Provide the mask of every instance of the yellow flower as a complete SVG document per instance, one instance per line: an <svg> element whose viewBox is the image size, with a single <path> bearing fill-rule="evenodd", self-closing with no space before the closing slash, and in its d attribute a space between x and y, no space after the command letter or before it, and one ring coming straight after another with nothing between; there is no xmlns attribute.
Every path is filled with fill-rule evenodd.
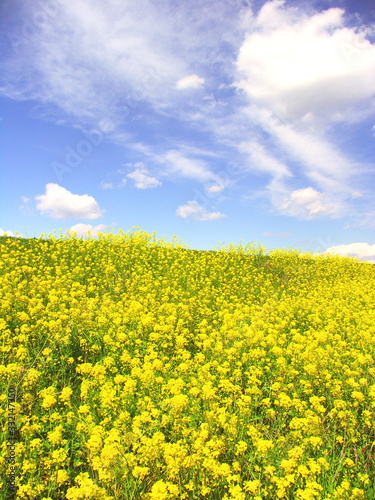
<svg viewBox="0 0 375 500"><path fill-rule="evenodd" d="M353 399L354 399L360 403L364 401L365 399L365 397L362 392L358 391L353 391L351 395Z"/></svg>
<svg viewBox="0 0 375 500"><path fill-rule="evenodd" d="M239 441L236 446L236 455L240 455L244 453L245 453L248 448L248 447L247 443L243 441Z"/></svg>
<svg viewBox="0 0 375 500"><path fill-rule="evenodd" d="M261 487L261 482L258 480L253 480L249 481L246 481L244 485L244 489L249 492L252 493L256 493Z"/></svg>
<svg viewBox="0 0 375 500"><path fill-rule="evenodd" d="M48 441L53 445L58 444L65 444L66 442L67 441L62 438L63 427L62 425L58 425L53 431L48 432L47 437Z"/></svg>
<svg viewBox="0 0 375 500"><path fill-rule="evenodd" d="M172 409L172 413L176 414L176 413L180 412L187 406L188 402L188 395L179 394L177 395L172 397L169 401L169 405Z"/></svg>
<svg viewBox="0 0 375 500"><path fill-rule="evenodd" d="M144 479L143 478L148 474L150 469L147 467L145 467L135 466L132 471L132 475L136 478Z"/></svg>
<svg viewBox="0 0 375 500"><path fill-rule="evenodd" d="M86 404L82 405L80 405L78 409L79 413L84 414L86 414L90 412L90 407Z"/></svg>
<svg viewBox="0 0 375 500"><path fill-rule="evenodd" d="M25 377L23 385L28 386L30 387L36 383L42 374L40 371L33 368L30 368L27 372L26 376Z"/></svg>
<svg viewBox="0 0 375 500"><path fill-rule="evenodd" d="M160 480L153 484L150 495L150 500L168 500L174 496L178 495L179 491L178 486L172 483Z"/></svg>
<svg viewBox="0 0 375 500"><path fill-rule="evenodd" d="M71 387L64 387L61 392L60 396L59 397L60 401L67 402L68 402L70 398L73 393Z"/></svg>
<svg viewBox="0 0 375 500"><path fill-rule="evenodd" d="M351 499L365 499L365 491L359 488L353 488L351 495L352 495Z"/></svg>
<svg viewBox="0 0 375 500"><path fill-rule="evenodd" d="M262 439L258 439L254 444L254 445L259 452L262 453L266 453L274 448L274 445L272 441L270 440Z"/></svg>
<svg viewBox="0 0 375 500"><path fill-rule="evenodd" d="M51 386L49 387L41 390L39 394L43 397L42 406L44 409L48 409L55 405L57 401L56 396L56 392L55 387Z"/></svg>
<svg viewBox="0 0 375 500"><path fill-rule="evenodd" d="M39 438L35 438L30 441L30 448L34 449L38 449L42 447L42 440Z"/></svg>
<svg viewBox="0 0 375 500"><path fill-rule="evenodd" d="M57 472L57 482L59 486L60 486L69 480L69 476L65 469L59 469Z"/></svg>
<svg viewBox="0 0 375 500"><path fill-rule="evenodd" d="M349 467L353 467L355 464L353 460L349 458L348 458L344 461L344 465L348 466Z"/></svg>
<svg viewBox="0 0 375 500"><path fill-rule="evenodd" d="M79 486L75 486L68 489L66 495L67 500L78 500L82 499L103 500L111 500L114 498L111 496L106 494L106 491L102 488L96 485L92 479L90 478L88 473L80 473L75 479Z"/></svg>
<svg viewBox="0 0 375 500"><path fill-rule="evenodd" d="M0 237L0 329L2 333L0 375L2 386L0 417L14 423L28 439L16 442L15 451L23 476L20 499L42 498L48 488L48 497L80 500L119 500L132 489L147 500L186 500L190 497L229 500L292 498L296 500L364 500L369 495L372 439L364 446L363 435L371 435L375 405L375 314L371 307L375 299L374 265L348 258L304 255L294 251L257 249L252 245L229 245L214 252L190 251L175 241L167 242L135 229L131 232L85 237L54 235L35 240ZM75 466L91 472L79 474L71 485L69 462L73 458ZM339 485L335 456L345 450ZM64 441L67 435L76 449L72 458ZM35 467L40 469L39 484L35 485Z"/></svg>
<svg viewBox="0 0 375 500"><path fill-rule="evenodd" d="M62 448L52 451L51 457L53 462L56 463L62 463L66 460L67 456L67 452L65 449Z"/></svg>

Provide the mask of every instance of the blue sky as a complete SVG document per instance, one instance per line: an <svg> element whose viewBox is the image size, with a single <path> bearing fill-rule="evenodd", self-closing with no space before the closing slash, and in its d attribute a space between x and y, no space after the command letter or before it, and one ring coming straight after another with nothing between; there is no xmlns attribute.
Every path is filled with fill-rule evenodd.
<svg viewBox="0 0 375 500"><path fill-rule="evenodd" d="M44 0L36 1L4 0L1 4L1 75L0 79L1 181L0 235L4 232L32 237L55 230L85 232L129 230L134 226L170 238L175 235L191 248L212 249L220 243L258 242L269 248L292 248L320 253L331 249L375 262L375 6L371 0L282 1L218 0Z"/></svg>

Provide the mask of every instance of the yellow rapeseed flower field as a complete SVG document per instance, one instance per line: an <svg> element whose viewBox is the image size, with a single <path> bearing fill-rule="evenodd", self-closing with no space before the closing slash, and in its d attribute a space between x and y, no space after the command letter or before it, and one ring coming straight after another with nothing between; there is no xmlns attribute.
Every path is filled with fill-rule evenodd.
<svg viewBox="0 0 375 500"><path fill-rule="evenodd" d="M169 243L135 228L132 232L87 237L43 236L38 239L0 238L0 361L1 407L0 491L6 492L11 467L16 475L17 499L44 500L170 500L174 499L241 500L347 500L375 498L375 265L348 258L304 254L291 250L268 251L252 244L225 247L212 251L192 251L175 239ZM13 463L9 456L9 426L11 406L17 429ZM15 405L6 404L10 391L15 391Z"/></svg>

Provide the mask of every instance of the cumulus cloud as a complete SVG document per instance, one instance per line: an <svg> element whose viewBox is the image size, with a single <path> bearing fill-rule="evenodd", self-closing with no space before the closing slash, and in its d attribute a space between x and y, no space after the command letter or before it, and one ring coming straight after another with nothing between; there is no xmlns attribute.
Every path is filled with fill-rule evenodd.
<svg viewBox="0 0 375 500"><path fill-rule="evenodd" d="M177 89L184 89L191 88L195 89L200 88L204 85L205 80L197 75L193 74L185 77L177 81L176 86Z"/></svg>
<svg viewBox="0 0 375 500"><path fill-rule="evenodd" d="M345 111L357 105L371 105L371 100L375 90L375 46L365 37L370 33L369 29L349 28L345 26L343 9L332 8L311 16L286 5L284 1L275 0L264 5L257 16L255 26L247 35L238 55L237 66L242 77L237 83L238 88L244 90L250 98L264 103L292 118L302 118L308 116L324 116L326 120L346 119Z"/></svg>
<svg viewBox="0 0 375 500"><path fill-rule="evenodd" d="M221 218L226 217L225 215L219 212L210 212L204 207L200 206L197 201L188 201L187 204L179 206L176 211L176 215L182 218L187 219L191 219L197 221L204 221L213 220Z"/></svg>
<svg viewBox="0 0 375 500"><path fill-rule="evenodd" d="M15 235L12 231L8 230L3 230L1 227L0 230L0 236L7 236L14 237Z"/></svg>
<svg viewBox="0 0 375 500"><path fill-rule="evenodd" d="M150 176L147 169L143 163L139 162L139 163L135 164L135 168L133 172L129 173L126 177L133 180L136 188L141 189L146 189L155 188L161 186L162 184L157 178Z"/></svg>
<svg viewBox="0 0 375 500"><path fill-rule="evenodd" d="M87 224L79 223L75 225L74 225L66 232L71 233L76 233L77 236L81 236L91 234L89 235L96 236L100 231L100 233L104 232L104 231L107 227L106 225L102 224L95 226L90 225L92 224Z"/></svg>
<svg viewBox="0 0 375 500"><path fill-rule="evenodd" d="M46 185L46 190L45 194L36 196L35 198L38 202L36 208L39 210L41 214L46 215L52 218L59 219L75 218L82 219L96 219L102 217L102 211L94 198L86 194L82 195L74 194L55 183L50 183Z"/></svg>
<svg viewBox="0 0 375 500"><path fill-rule="evenodd" d="M375 264L375 244L371 245L367 243L353 243L347 244L333 246L328 248L325 253L331 253L343 256L355 257L359 259L367 261Z"/></svg>
<svg viewBox="0 0 375 500"><path fill-rule="evenodd" d="M340 204L329 199L328 194L320 192L311 187L293 190L291 192L285 193L275 199L275 205L284 214L306 219L310 219L314 217L324 215L335 216L339 215L342 208Z"/></svg>
<svg viewBox="0 0 375 500"><path fill-rule="evenodd" d="M369 167L350 157L343 151L344 145L340 147L335 127L338 123L360 121L367 117L374 108L373 96L375 92L375 45L370 41L371 32L369 27L347 27L344 9L333 8L314 14L289 5L285 1L275 0L264 4L257 15L248 23L247 32L238 54L237 63L238 78L235 86L242 91L249 104L242 112L253 126L258 126L264 133L255 133L256 139L241 141L240 148L248 157L250 170L262 172L273 177L264 194L269 193L274 209L286 215L311 219L319 216L336 217L351 213L359 215L360 206L356 203ZM290 182L292 177L311 186L305 190L297 190Z"/></svg>

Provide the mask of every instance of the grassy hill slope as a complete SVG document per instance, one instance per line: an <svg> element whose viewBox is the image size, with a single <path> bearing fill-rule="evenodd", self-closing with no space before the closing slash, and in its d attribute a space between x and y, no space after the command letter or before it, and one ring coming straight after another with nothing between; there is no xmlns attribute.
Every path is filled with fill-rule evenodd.
<svg viewBox="0 0 375 500"><path fill-rule="evenodd" d="M88 239L70 238L27 239L0 238L0 329L1 445L0 464L3 491L11 492L11 467L16 467L17 498L38 500L83 499L107 500L228 499L375 499L374 473L375 469L375 267L371 264L341 257L318 257L291 251L267 251L254 245L230 247L210 252L188 250L176 241L170 244L139 231ZM15 414L17 434L9 435L9 422ZM16 439L14 461L10 445Z"/></svg>

